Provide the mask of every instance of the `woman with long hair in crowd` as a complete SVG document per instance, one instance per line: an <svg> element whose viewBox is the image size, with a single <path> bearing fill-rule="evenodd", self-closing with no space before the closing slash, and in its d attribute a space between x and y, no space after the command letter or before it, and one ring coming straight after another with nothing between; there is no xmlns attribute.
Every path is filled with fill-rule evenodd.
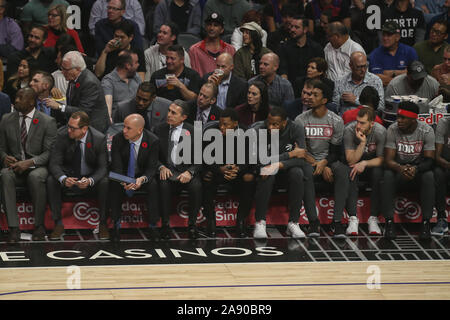
<svg viewBox="0 0 450 320"><path fill-rule="evenodd" d="M306 76L302 77L298 77L295 82L294 89L295 96L296 98L300 97L304 84L307 79L313 80L314 79L320 80L330 87L334 91L334 82L326 77L326 72L328 68L328 65L325 59L321 57L315 57L310 59L307 65L306 70Z"/></svg>
<svg viewBox="0 0 450 320"><path fill-rule="evenodd" d="M79 52L84 53L83 47L79 37L77 31L72 29L67 28L67 18L66 7L62 4L51 6L48 12L47 38L44 43L44 47L55 47L57 41L59 37L63 34L67 34L71 36L74 40L76 45Z"/></svg>
<svg viewBox="0 0 450 320"><path fill-rule="evenodd" d="M271 52L271 50L262 46L262 35L263 37L262 28L255 22L247 22L240 29L243 35L243 46L234 54L234 65L233 74L246 80L248 80L259 73L259 61L264 54Z"/></svg>
<svg viewBox="0 0 450 320"><path fill-rule="evenodd" d="M268 115L270 109L268 99L268 87L264 82L256 80L252 82L249 86L247 96L247 102L236 107L236 110L239 116L239 123L248 126L256 122L261 121L266 119Z"/></svg>
<svg viewBox="0 0 450 320"><path fill-rule="evenodd" d="M32 57L29 57L21 60L16 73L9 77L5 86L4 93L8 94L12 103L14 104L16 94L19 89L29 86L29 83L33 74L37 69L38 66Z"/></svg>

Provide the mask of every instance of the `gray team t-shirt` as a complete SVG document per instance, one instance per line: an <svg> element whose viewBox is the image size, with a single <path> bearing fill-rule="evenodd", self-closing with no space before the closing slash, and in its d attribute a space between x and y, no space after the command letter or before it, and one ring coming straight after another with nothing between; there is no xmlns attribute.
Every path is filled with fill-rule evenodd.
<svg viewBox="0 0 450 320"><path fill-rule="evenodd" d="M418 126L414 132L408 135L401 133L396 122L387 129L386 148L395 149L396 153L395 161L401 164L412 164L417 165L424 159L423 151L435 150L435 137L433 129L427 124L422 122L418 122Z"/></svg>
<svg viewBox="0 0 450 320"><path fill-rule="evenodd" d="M375 122L373 127L366 139L366 145L361 160L367 160L383 156L386 139L386 129L380 124ZM359 144L360 144L360 140L356 137L355 130L357 122L355 121L349 124L345 127L344 134L344 144L345 150L356 150Z"/></svg>
<svg viewBox="0 0 450 320"><path fill-rule="evenodd" d="M441 118L436 126L436 130L435 139L436 144L443 144L442 157L448 161L450 161L450 118Z"/></svg>
<svg viewBox="0 0 450 320"><path fill-rule="evenodd" d="M296 117L295 122L303 125L305 132L306 147L308 151L317 162L324 159L328 156L330 144L337 145L341 145L344 131L344 126L343 119L334 113L329 111L327 113L324 117L320 118L314 117L312 113L312 108Z"/></svg>

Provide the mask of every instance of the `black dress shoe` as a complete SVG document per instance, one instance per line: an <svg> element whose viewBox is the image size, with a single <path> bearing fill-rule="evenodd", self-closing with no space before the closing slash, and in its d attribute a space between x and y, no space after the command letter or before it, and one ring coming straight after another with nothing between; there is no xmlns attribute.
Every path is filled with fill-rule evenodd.
<svg viewBox="0 0 450 320"><path fill-rule="evenodd" d="M149 240L154 242L159 240L160 236L160 235L157 228L155 227L150 227L148 230L148 236Z"/></svg>
<svg viewBox="0 0 450 320"><path fill-rule="evenodd" d="M421 230L419 235L419 239L422 240L427 240L431 239L431 233L430 224L428 220L424 220L422 223Z"/></svg>
<svg viewBox="0 0 450 320"><path fill-rule="evenodd" d="M171 239L171 230L169 226L162 226L161 228L160 235L160 239L167 240Z"/></svg>
<svg viewBox="0 0 450 320"><path fill-rule="evenodd" d="M394 240L396 237L395 225L393 221L394 220L387 220L385 224L384 237L389 240Z"/></svg>
<svg viewBox="0 0 450 320"><path fill-rule="evenodd" d="M210 237L215 237L216 235L216 222L214 218L214 220L210 219L207 222L207 235Z"/></svg>
<svg viewBox="0 0 450 320"><path fill-rule="evenodd" d="M7 242L9 244L15 244L19 242L20 240L20 232L19 228L10 228L9 235Z"/></svg>
<svg viewBox="0 0 450 320"><path fill-rule="evenodd" d="M46 232L44 227L41 225L36 228L33 233L32 238L33 241L45 241Z"/></svg>
<svg viewBox="0 0 450 320"><path fill-rule="evenodd" d="M237 237L241 238L245 238L246 236L245 229L245 225L244 221L237 221L236 224L236 233Z"/></svg>
<svg viewBox="0 0 450 320"><path fill-rule="evenodd" d="M198 231L196 226L189 226L188 231L188 235L189 239L197 239L198 237Z"/></svg>
<svg viewBox="0 0 450 320"><path fill-rule="evenodd" d="M111 242L120 242L120 229L118 228L113 228L111 232L110 237Z"/></svg>

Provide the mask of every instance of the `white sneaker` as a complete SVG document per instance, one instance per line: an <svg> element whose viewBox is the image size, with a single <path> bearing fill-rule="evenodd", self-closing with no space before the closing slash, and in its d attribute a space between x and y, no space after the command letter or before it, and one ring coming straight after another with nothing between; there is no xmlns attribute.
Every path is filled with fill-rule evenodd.
<svg viewBox="0 0 450 320"><path fill-rule="evenodd" d="M305 238L305 234L300 228L298 223L290 222L289 221L287 228L287 232L286 230L287 235L289 235L293 238Z"/></svg>
<svg viewBox="0 0 450 320"><path fill-rule="evenodd" d="M381 231L378 225L378 218L374 216L370 216L368 220L368 225L369 235L381 235Z"/></svg>
<svg viewBox="0 0 450 320"><path fill-rule="evenodd" d="M266 227L266 221L264 220L259 221L255 222L255 226L253 234L253 237L257 239L265 239L267 238Z"/></svg>
<svg viewBox="0 0 450 320"><path fill-rule="evenodd" d="M358 226L359 222L357 217L355 216L350 216L348 226L346 230L346 234L349 235L354 236L358 235Z"/></svg>

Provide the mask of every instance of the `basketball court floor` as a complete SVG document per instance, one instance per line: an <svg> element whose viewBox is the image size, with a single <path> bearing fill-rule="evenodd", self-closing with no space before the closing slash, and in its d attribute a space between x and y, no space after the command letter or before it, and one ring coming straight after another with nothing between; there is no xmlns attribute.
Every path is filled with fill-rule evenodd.
<svg viewBox="0 0 450 320"><path fill-rule="evenodd" d="M397 228L398 238L391 242L380 237L367 236L367 225L360 224L359 236L349 237L344 240L335 240L329 234L326 225L322 228L320 238L295 240L286 236L284 226L268 226L268 240L258 241L252 238L235 238L233 228L219 228L217 238L208 238L202 231L198 240L189 240L184 229L174 229L170 241L149 242L142 229L123 229L120 243L99 240L92 230L68 230L63 240L35 242L23 240L17 245L6 245L6 233L0 240L0 299L6 300L39 299L95 299L119 300L126 299L179 300L236 300L353 299L391 299L396 300L421 299L450 299L450 243L448 235L443 237L434 237L429 241L418 241L419 224L402 224Z"/></svg>

